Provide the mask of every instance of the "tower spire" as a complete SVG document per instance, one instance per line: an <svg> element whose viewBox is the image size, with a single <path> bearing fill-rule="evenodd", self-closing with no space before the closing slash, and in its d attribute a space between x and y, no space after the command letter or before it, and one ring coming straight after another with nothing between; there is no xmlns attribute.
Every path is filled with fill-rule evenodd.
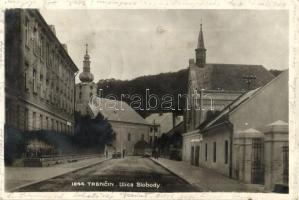
<svg viewBox="0 0 299 200"><path fill-rule="evenodd" d="M88 44L86 44L86 52L84 56L83 65L83 72L80 73L79 78L82 82L92 82L94 78L92 73L90 71L90 57L88 53Z"/></svg>
<svg viewBox="0 0 299 200"><path fill-rule="evenodd" d="M204 40L202 28L202 21L200 25L200 30L198 38L198 43L197 48L200 48L205 49L204 42Z"/></svg>
<svg viewBox="0 0 299 200"><path fill-rule="evenodd" d="M199 35L198 34L198 39L197 48L195 49L196 53L196 64L200 67L204 67L204 66L206 62L206 51L204 43L204 39L202 27L202 19L201 19Z"/></svg>

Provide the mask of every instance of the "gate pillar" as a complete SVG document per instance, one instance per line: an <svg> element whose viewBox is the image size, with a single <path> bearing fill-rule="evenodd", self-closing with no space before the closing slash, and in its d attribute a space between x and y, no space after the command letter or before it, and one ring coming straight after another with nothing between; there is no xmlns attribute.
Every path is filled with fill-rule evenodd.
<svg viewBox="0 0 299 200"><path fill-rule="evenodd" d="M279 184L288 185L288 123L280 120L272 123L267 126L265 133L265 189L271 192L274 188L275 184Z"/></svg>
<svg viewBox="0 0 299 200"><path fill-rule="evenodd" d="M246 183L252 183L254 178L255 174L253 174L254 170L263 170L263 142L264 134L257 130L252 128L246 130L238 132L234 138L235 150L236 157L235 166L238 179ZM256 141L262 141L260 142L256 143L258 142Z"/></svg>

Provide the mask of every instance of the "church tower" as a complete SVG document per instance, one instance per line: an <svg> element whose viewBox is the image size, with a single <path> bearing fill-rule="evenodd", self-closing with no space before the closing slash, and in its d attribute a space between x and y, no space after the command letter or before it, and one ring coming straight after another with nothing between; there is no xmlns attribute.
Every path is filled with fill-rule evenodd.
<svg viewBox="0 0 299 200"><path fill-rule="evenodd" d="M86 43L86 51L84 56L83 65L83 72L80 73L79 78L81 82L77 84L76 85L76 111L80 113L82 115L88 115L90 110L88 104L90 100L93 96L97 95L97 84L93 82L94 78L94 77L90 70L90 65L91 61L90 60L90 56L88 52L88 46Z"/></svg>
<svg viewBox="0 0 299 200"><path fill-rule="evenodd" d="M206 50L204 44L204 40L202 28L202 24L200 24L200 32L199 32L197 48L195 49L196 55L196 64L200 67L204 67L204 66L206 62Z"/></svg>
<svg viewBox="0 0 299 200"><path fill-rule="evenodd" d="M90 71L90 57L88 53L88 44L86 44L86 52L84 56L83 65L83 72L80 73L79 78L82 81L80 82L87 83L92 82L94 80L94 76L93 75Z"/></svg>

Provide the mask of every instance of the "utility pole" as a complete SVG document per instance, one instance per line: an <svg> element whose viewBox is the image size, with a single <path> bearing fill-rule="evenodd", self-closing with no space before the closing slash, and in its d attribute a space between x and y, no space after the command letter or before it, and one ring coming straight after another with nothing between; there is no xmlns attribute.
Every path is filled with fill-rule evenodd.
<svg viewBox="0 0 299 200"><path fill-rule="evenodd" d="M156 130L155 123L155 118L154 121L154 129L153 127L154 133L153 138L154 144L154 148L156 148L156 143L155 134Z"/></svg>

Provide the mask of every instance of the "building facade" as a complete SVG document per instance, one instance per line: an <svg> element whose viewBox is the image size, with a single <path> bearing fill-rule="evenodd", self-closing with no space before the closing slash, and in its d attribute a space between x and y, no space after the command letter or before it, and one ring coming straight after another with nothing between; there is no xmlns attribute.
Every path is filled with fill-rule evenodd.
<svg viewBox="0 0 299 200"><path fill-rule="evenodd" d="M90 56L88 53L88 45L86 45L86 52L84 56L83 65L83 72L80 73L79 78L81 82L77 84L76 85L76 111L81 115L88 115L89 110L88 103L90 100L92 96L96 96L97 94L97 84L93 82L94 78L94 77L90 70L90 65L91 61L90 60Z"/></svg>
<svg viewBox="0 0 299 200"><path fill-rule="evenodd" d="M89 104L90 112L94 118L96 116L99 114L110 123L115 134L115 139L110 146L116 151L114 152L120 152L123 156L130 155L143 155L147 153L149 154L151 153L150 138L150 129L152 126L143 118L131 107L125 102L121 101L114 100L102 98L93 98L93 105Z"/></svg>
<svg viewBox="0 0 299 200"><path fill-rule="evenodd" d="M203 32L201 24L198 40L197 47L195 50L196 59L189 59L188 78L188 91L185 110L185 121L186 133L183 134L183 149L182 156L183 160L191 162L191 149L194 143L198 143L201 138L199 131L200 127L213 118L226 107L249 90L261 87L270 81L275 77L261 65L228 64L220 64L206 63L206 55L207 49L205 49Z"/></svg>
<svg viewBox="0 0 299 200"><path fill-rule="evenodd" d="M189 59L188 97L185 111L186 131L183 135L182 160L189 162L192 165L209 168L227 176L249 183L260 184L265 184L267 189L273 189L274 179L279 183L286 183L281 179L283 172L287 174L287 163L282 161L288 159L288 146L287 142L288 134L287 128L288 124L288 84L287 86L288 77L287 72L282 73L279 77L275 78L270 72L260 65L216 64L206 63L206 51L203 40L203 32L201 26L196 53L196 61ZM268 135L273 135L281 140L279 142ZM273 168L280 173L269 173ZM279 134L272 130L282 130Z"/></svg>
<svg viewBox="0 0 299 200"><path fill-rule="evenodd" d="M190 151L190 162L193 164L213 169L220 173L247 183L260 184L264 184L266 190L273 191L275 184L288 185L288 86L288 71L285 71L262 88L250 91L243 95L227 107L221 113L198 130L198 136L200 139L195 143L193 143L188 151Z"/></svg>
<svg viewBox="0 0 299 200"><path fill-rule="evenodd" d="M73 134L74 120L74 111L75 103L74 99L75 85L75 74L78 70L67 51L66 45L60 43L55 34L55 27L47 24L37 9L10 9L5 11L5 105L6 125L15 127L23 131L48 130L69 134Z"/></svg>

